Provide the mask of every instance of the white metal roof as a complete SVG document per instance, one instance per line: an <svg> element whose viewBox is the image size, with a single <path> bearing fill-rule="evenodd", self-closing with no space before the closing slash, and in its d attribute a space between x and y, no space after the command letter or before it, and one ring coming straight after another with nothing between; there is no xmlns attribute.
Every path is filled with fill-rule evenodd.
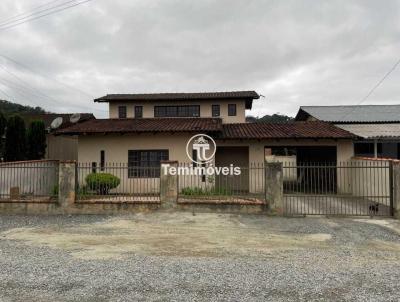
<svg viewBox="0 0 400 302"><path fill-rule="evenodd" d="M300 120L304 112L321 121L337 123L355 123L400 122L400 105L352 105L348 106L301 106L296 119Z"/></svg>
<svg viewBox="0 0 400 302"><path fill-rule="evenodd" d="M394 138L400 138L400 124L387 123L385 124L336 124L336 126L349 132L361 137L371 139Z"/></svg>

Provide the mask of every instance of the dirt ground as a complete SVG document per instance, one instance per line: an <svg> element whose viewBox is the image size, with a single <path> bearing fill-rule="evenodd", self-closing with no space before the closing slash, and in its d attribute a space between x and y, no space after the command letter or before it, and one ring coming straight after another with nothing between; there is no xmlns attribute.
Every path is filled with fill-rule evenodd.
<svg viewBox="0 0 400 302"><path fill-rule="evenodd" d="M121 301L135 297L139 300L175 300L179 301L228 300L256 301L262 298L282 301L311 300L327 297L337 300L361 300L373 298L393 301L400 297L400 222L392 219L328 218L282 218L257 215L206 214L182 212L172 213L159 212L115 217L85 216L37 216L33 217L13 216L1 217L0 226L0 270L0 300L16 301L30 299L49 301L57 300L84 301L97 297L93 288L100 284L106 288L112 281L106 276L115 274L120 277L125 287L116 289L111 287L104 296L104 301ZM220 275L228 274L237 287L223 294L228 287L222 280L215 281L215 268L221 265ZM159 286L151 292L136 288L132 282L144 279ZM88 267L92 276L83 283L76 281L79 286L70 288L65 292L65 282L81 279L82 274L88 277ZM53 281L62 289L53 293L48 279L54 266L59 273ZM215 293L213 289L199 293L198 286L203 282L221 287ZM359 282L367 279L378 284L369 288L370 284L361 296L357 294L362 287ZM39 270L46 276L46 280L27 279L30 273ZM250 287L261 281L264 287L247 297ZM139 271L123 276L127 265ZM303 278L312 278L316 283L304 284ZM96 276L105 266L109 269L105 275ZM325 279L331 274L336 283L330 283ZM336 284L346 281L345 291ZM164 265L173 265L172 271L165 271ZM195 286L187 280L196 276ZM176 291L183 290L182 295L174 296ZM159 269L163 270L155 274L145 275ZM183 279L182 283L176 283L177 278ZM26 289L25 283L34 283ZM287 290L292 292L292 296L287 296ZM142 264L146 269L139 269ZM305 272L312 274L306 277ZM14 288L15 284L22 285Z"/></svg>
<svg viewBox="0 0 400 302"><path fill-rule="evenodd" d="M65 250L75 257L83 259L95 259L122 258L130 253L158 256L164 256L168 255L183 257L191 256L210 257L236 256L257 257L281 251L293 250L303 248L328 247L327 242L331 239L331 235L323 233L303 234L276 233L265 229L262 224L249 225L240 220L240 216L229 215L177 213L161 214L157 213L151 215L139 214L129 218L114 218L94 224L82 224L66 229L61 229L56 226L40 228L16 228L2 233L4 239L21 240L27 245L42 246Z"/></svg>

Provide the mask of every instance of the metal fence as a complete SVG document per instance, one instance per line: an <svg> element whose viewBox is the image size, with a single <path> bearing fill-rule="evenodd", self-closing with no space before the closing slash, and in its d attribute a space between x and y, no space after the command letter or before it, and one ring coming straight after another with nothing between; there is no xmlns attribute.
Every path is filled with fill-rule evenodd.
<svg viewBox="0 0 400 302"><path fill-rule="evenodd" d="M284 200L284 210L286 214L329 215L351 215L388 216L392 215L393 203L392 167L389 161L356 161L333 163L283 163L283 170Z"/></svg>
<svg viewBox="0 0 400 302"><path fill-rule="evenodd" d="M179 164L178 169L178 190L179 202L188 202L209 203L213 202L224 203L237 203L242 204L265 203L265 167L264 163L252 163L248 166L242 167L236 167L241 169L234 171L234 167L216 167L208 165L194 166L191 164Z"/></svg>
<svg viewBox="0 0 400 302"><path fill-rule="evenodd" d="M58 195L58 161L50 161L28 161L20 162L0 163L0 200L3 201L11 200L26 201L36 201L55 200Z"/></svg>
<svg viewBox="0 0 400 302"><path fill-rule="evenodd" d="M76 174L77 178L76 185L76 198L78 202L88 202L92 201L105 203L109 202L142 203L152 203L160 201L160 166L150 166L142 167L132 166L127 163L106 163L102 166L98 166L94 163L78 163Z"/></svg>

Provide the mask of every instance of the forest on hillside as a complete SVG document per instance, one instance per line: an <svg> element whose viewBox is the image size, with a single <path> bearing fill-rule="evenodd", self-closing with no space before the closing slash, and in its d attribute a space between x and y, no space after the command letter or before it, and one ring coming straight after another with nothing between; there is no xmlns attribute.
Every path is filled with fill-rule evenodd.
<svg viewBox="0 0 400 302"><path fill-rule="evenodd" d="M246 116L246 122L253 123L263 122L266 123L283 123L293 121L294 118L289 116L277 113L276 114L270 115L266 115L262 117Z"/></svg>
<svg viewBox="0 0 400 302"><path fill-rule="evenodd" d="M0 100L0 112L2 112L6 118L16 114L35 113L35 114L46 113L46 112L43 108L39 107L33 107L19 104L11 102L4 100Z"/></svg>

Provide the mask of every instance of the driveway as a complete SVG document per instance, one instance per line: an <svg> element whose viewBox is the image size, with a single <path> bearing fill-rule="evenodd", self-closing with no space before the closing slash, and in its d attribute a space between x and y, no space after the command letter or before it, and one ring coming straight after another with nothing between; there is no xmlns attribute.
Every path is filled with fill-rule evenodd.
<svg viewBox="0 0 400 302"><path fill-rule="evenodd" d="M387 219L373 219L283 218L247 215L172 213L153 213L114 217L96 216L0 216L0 301L239 301L322 301L326 300L349 301L398 301L400 296L400 225L398 221Z"/></svg>

